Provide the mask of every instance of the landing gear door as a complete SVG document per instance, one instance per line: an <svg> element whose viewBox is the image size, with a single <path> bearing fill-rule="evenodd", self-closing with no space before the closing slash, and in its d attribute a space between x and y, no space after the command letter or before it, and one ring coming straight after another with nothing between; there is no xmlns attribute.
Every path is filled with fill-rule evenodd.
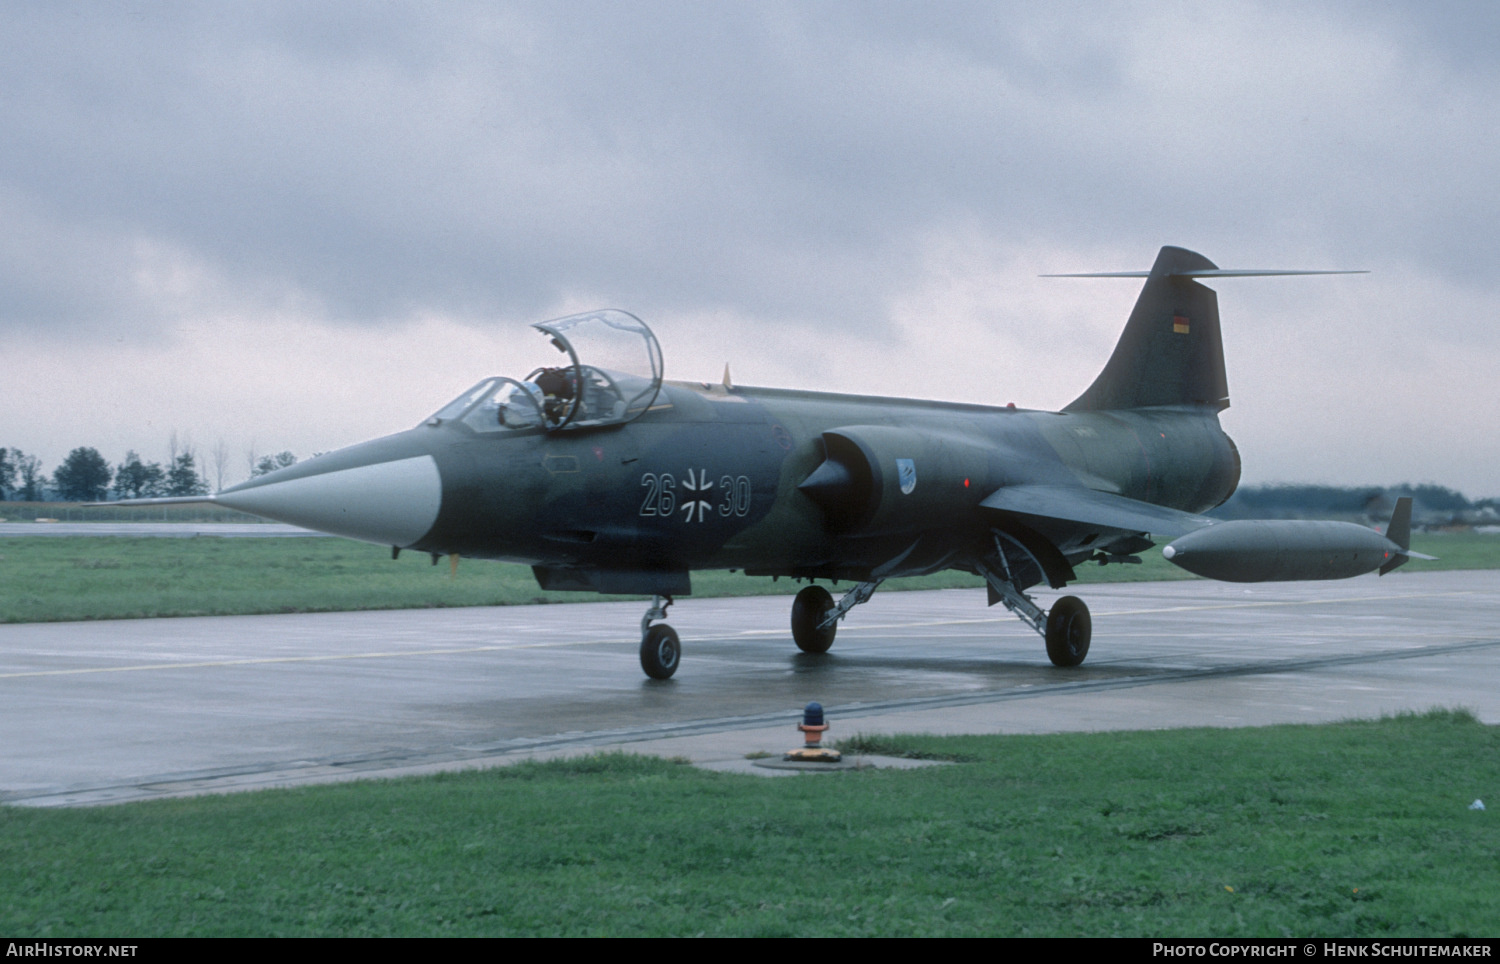
<svg viewBox="0 0 1500 964"><path fill-rule="evenodd" d="M628 423L649 409L659 393L663 375L662 353L654 335L642 320L622 310L607 309L534 324L567 359L559 358L557 366L536 370L527 380L538 385L544 396L544 414L549 432Z"/></svg>

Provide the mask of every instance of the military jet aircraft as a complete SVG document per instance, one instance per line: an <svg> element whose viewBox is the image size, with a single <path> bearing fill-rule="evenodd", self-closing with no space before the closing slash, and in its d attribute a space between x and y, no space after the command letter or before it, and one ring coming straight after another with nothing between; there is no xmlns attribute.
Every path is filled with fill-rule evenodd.
<svg viewBox="0 0 1500 964"><path fill-rule="evenodd" d="M1215 277L1338 272L1226 271L1191 250L1165 246L1150 271L1102 276L1145 277L1144 287L1113 354L1091 386L1061 411L736 386L663 380L662 351L647 324L622 310L602 310L533 325L556 351L529 375L487 377L412 429L317 457L197 500L400 550L530 564L541 588L652 596L641 622L641 664L648 677L667 679L679 668L680 639L663 620L675 597L690 594L692 570L717 569L808 580L791 605L791 637L803 652L824 653L834 641L838 622L888 578L957 569L983 577L990 595L1044 637L1048 658L1060 668L1082 664L1091 641L1091 615L1081 599L1064 595L1045 612L1026 591L1037 584L1066 587L1082 562L1129 562L1161 539L1171 562L1212 578L1243 581L1336 578L1398 567L1409 557L1409 503L1400 504L1385 537L1353 523L1215 522L1198 514L1228 499L1240 477L1240 456L1216 417L1229 404L1216 294L1200 282ZM813 579L854 583L839 601Z"/></svg>

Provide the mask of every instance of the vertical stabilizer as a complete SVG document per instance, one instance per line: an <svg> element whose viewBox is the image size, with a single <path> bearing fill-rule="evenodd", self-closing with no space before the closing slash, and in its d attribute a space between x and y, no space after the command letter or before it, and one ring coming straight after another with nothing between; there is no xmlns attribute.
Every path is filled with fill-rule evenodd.
<svg viewBox="0 0 1500 964"><path fill-rule="evenodd" d="M1229 405L1216 294L1183 273L1217 271L1216 266L1202 255L1178 247L1163 246L1111 357L1092 385L1063 411L1076 412L1201 403L1220 411Z"/></svg>

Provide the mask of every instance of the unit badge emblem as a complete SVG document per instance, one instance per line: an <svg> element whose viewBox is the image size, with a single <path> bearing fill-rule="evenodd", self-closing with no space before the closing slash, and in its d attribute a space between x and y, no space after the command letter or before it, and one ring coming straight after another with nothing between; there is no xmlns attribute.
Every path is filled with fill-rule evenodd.
<svg viewBox="0 0 1500 964"><path fill-rule="evenodd" d="M900 489L903 495L912 494L917 482L916 470L914 460L906 459L896 459Z"/></svg>

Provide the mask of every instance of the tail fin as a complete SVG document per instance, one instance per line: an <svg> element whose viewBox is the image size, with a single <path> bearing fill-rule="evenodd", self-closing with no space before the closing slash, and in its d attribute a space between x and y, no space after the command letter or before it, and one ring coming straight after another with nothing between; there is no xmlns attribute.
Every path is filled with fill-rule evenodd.
<svg viewBox="0 0 1500 964"><path fill-rule="evenodd" d="M1410 550L1410 530L1412 510L1412 497L1404 496L1398 498L1385 534L1387 539L1394 543L1402 550Z"/></svg>
<svg viewBox="0 0 1500 964"><path fill-rule="evenodd" d="M1412 557L1433 561L1436 557L1410 550L1410 531L1412 511L1412 498L1403 496L1398 498L1385 534L1386 538L1400 550L1379 568L1379 572L1382 576L1403 565Z"/></svg>
<svg viewBox="0 0 1500 964"><path fill-rule="evenodd" d="M1215 265L1198 253L1171 246L1162 248L1113 353L1102 372L1082 395L1063 409L1072 412L1202 403L1221 411L1229 405L1216 293L1193 280L1192 274L1211 276L1219 273ZM1141 277L1140 272L1108 275L1068 275L1074 277Z"/></svg>

